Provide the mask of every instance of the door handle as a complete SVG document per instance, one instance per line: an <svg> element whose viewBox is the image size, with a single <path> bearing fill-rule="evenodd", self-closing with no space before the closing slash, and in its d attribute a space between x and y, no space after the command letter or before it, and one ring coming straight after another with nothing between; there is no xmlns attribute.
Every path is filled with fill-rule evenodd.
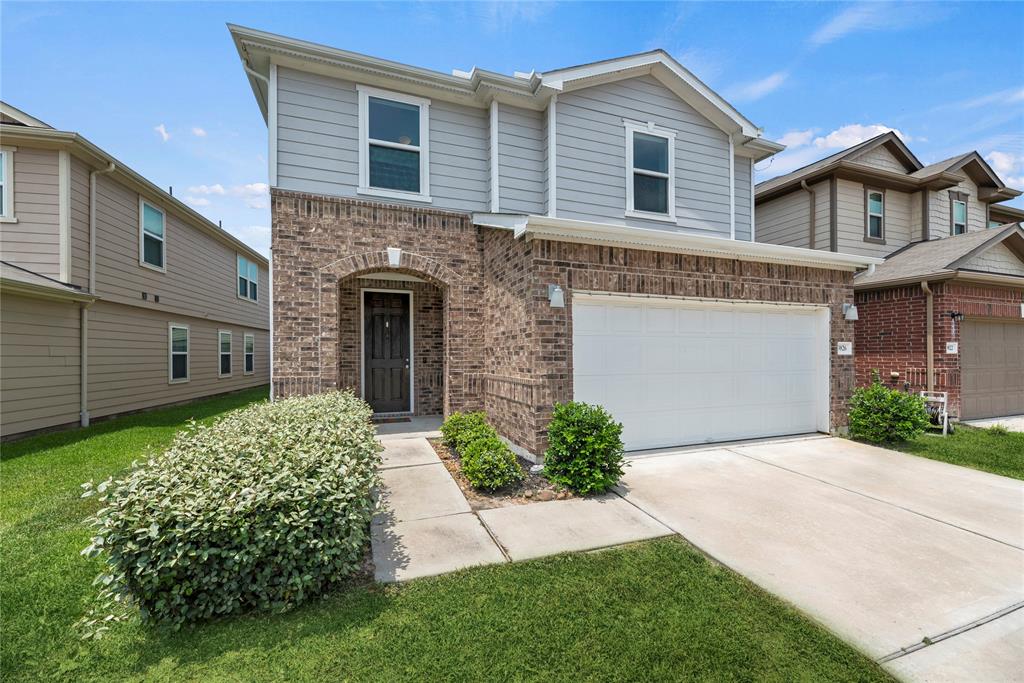
<svg viewBox="0 0 1024 683"><path fill-rule="evenodd" d="M405 369L409 369L410 367L410 363L408 358L406 358L405 361Z"/></svg>

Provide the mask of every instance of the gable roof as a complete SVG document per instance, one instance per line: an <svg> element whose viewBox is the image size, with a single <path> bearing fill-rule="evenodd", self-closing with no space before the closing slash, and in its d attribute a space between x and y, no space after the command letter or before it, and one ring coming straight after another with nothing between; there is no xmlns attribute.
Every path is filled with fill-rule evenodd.
<svg viewBox="0 0 1024 683"><path fill-rule="evenodd" d="M44 122L28 114L4 101L0 101L0 122L8 124L15 125L52 129L52 127Z"/></svg>
<svg viewBox="0 0 1024 683"><path fill-rule="evenodd" d="M883 263L870 270L861 272L855 277L854 284L856 289L871 289L930 280L948 279L958 277L1000 279L1006 278L1010 282L1016 281L1020 286L1024 286L1024 278L1009 275L968 272L965 266L975 257L998 244L1005 244L1024 263L1024 230L1018 222L1007 226L988 230L980 230L946 238L912 243L888 256Z"/></svg>
<svg viewBox="0 0 1024 683"><path fill-rule="evenodd" d="M94 301L97 297L86 292L80 288L43 275L6 261L0 260L0 284L5 292L50 299L60 299L87 302Z"/></svg>
<svg viewBox="0 0 1024 683"><path fill-rule="evenodd" d="M947 173L961 171L973 180L979 186L979 198L983 200L998 201L1011 199L1023 193L1005 185L988 163L977 151L970 151L930 165L918 171L912 175L922 177L930 171Z"/></svg>
<svg viewBox="0 0 1024 683"><path fill-rule="evenodd" d="M656 78L715 125L731 136L756 159L762 159L784 149L783 145L763 138L763 132L718 94L661 49L539 73L535 72L510 76L478 68L448 74L245 27L229 24L229 30L264 118L269 119L268 97L271 63L358 82L477 107L485 107L496 101L535 110L546 109L553 96L560 92L648 74Z"/></svg>

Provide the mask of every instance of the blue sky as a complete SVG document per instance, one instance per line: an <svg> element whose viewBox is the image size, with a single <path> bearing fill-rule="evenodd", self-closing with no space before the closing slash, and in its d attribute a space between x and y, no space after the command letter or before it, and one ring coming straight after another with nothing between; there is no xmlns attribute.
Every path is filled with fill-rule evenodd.
<svg viewBox="0 0 1024 683"><path fill-rule="evenodd" d="M478 66L501 72L545 70L663 47L789 150L757 166L760 180L788 171L889 128L898 130L925 164L976 148L1008 184L1024 190L1024 46L1010 36L1024 25L1024 3L496 3L22 3L0 2L0 98L61 129L78 131L160 186L173 186L175 195L254 246L266 251L270 220L267 204L266 130L224 24L231 22L443 71Z"/></svg>

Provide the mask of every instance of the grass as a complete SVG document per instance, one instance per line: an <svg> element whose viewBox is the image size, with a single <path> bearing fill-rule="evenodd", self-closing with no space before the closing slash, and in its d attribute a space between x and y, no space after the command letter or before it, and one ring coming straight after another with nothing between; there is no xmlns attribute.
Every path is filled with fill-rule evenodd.
<svg viewBox="0 0 1024 683"><path fill-rule="evenodd" d="M927 433L911 441L889 447L916 455L1018 479L1024 479L1024 433L993 429L981 429L958 424L954 433L945 437L931 433Z"/></svg>
<svg viewBox="0 0 1024 683"><path fill-rule="evenodd" d="M690 678L708 680L891 680L880 667L795 610L675 538L595 553L566 555L532 562L480 568L394 587L360 583L285 614L252 614L173 631L143 627L137 622L119 624L101 641L80 641L71 626L90 604L99 563L79 556L90 535L82 522L97 502L78 498L79 482L114 475L147 450L167 444L180 423L192 415L206 421L227 410L261 399L264 392L255 391L100 424L82 431L39 437L3 447L0 507L0 602L3 624L0 676L3 680L416 680L657 680Z"/></svg>

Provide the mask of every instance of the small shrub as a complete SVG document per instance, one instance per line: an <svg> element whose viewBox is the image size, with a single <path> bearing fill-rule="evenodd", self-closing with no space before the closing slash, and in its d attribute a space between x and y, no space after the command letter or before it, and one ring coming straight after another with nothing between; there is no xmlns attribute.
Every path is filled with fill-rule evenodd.
<svg viewBox="0 0 1024 683"><path fill-rule="evenodd" d="M487 422L485 412L465 413L455 412L445 420L440 429L445 444L459 452L479 436L497 435Z"/></svg>
<svg viewBox="0 0 1024 683"><path fill-rule="evenodd" d="M1009 435L1010 431L1004 426L1000 424L994 424L987 428L988 433L992 435L1001 437Z"/></svg>
<svg viewBox="0 0 1024 683"><path fill-rule="evenodd" d="M285 610L322 592L361 567L368 538L381 447L376 439L369 406L347 391L259 404L230 414L209 426L189 425L166 451L117 479L83 486L86 496L99 494L104 506L91 521L97 532L83 555L105 555L106 567L97 580L106 608L121 609L122 614L83 620L87 635L98 635L111 616L125 617L124 605L137 606L145 623L181 624L252 609Z"/></svg>
<svg viewBox="0 0 1024 683"><path fill-rule="evenodd" d="M507 445L494 435L476 439L466 447L461 457L462 472L474 488L490 491L501 489L523 480L524 474L514 454Z"/></svg>
<svg viewBox="0 0 1024 683"><path fill-rule="evenodd" d="M545 454L545 474L549 479L578 493L586 494L606 491L616 483L623 473L624 459L624 449L621 437L622 428L603 407L577 402L557 404L548 431L549 447Z"/></svg>
<svg viewBox="0 0 1024 683"><path fill-rule="evenodd" d="M911 440L921 434L928 427L930 420L925 408L925 402L919 395L888 388L875 380L869 387L856 389L851 399L849 417L849 428L851 437L874 443L892 443Z"/></svg>

